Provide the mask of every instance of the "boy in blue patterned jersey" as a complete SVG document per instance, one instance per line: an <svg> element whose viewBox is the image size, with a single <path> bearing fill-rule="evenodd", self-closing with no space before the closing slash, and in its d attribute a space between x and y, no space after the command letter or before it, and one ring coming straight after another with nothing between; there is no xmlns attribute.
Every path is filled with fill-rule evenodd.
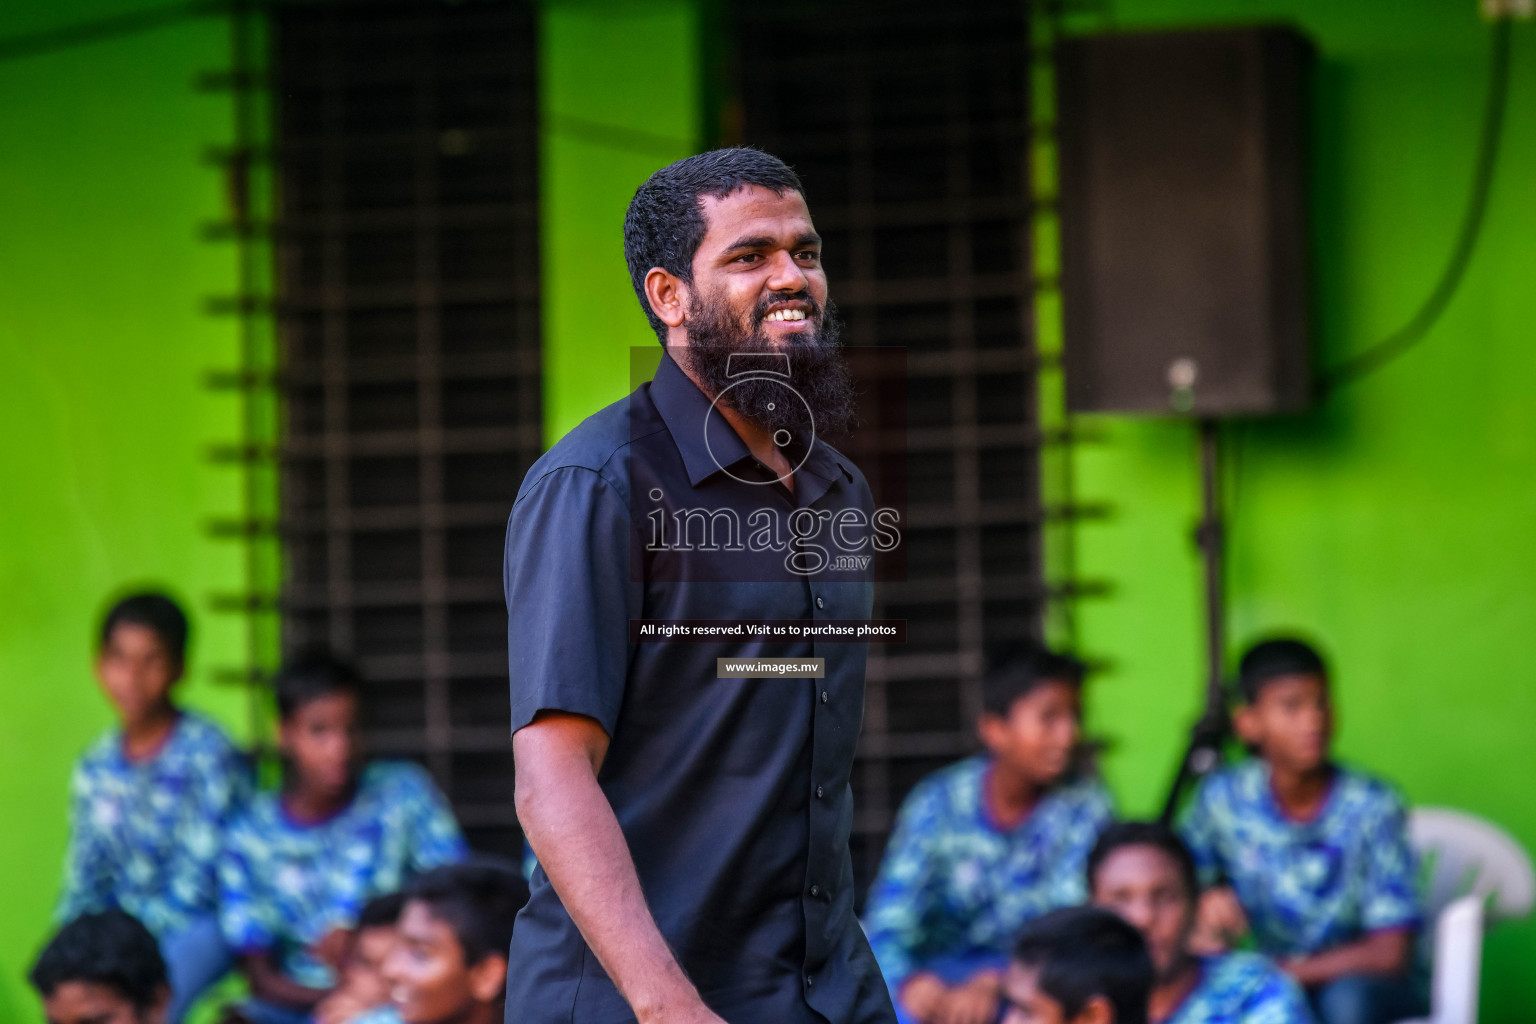
<svg viewBox="0 0 1536 1024"><path fill-rule="evenodd" d="M1079 737L1082 664L1032 645L1009 648L995 657L983 680L983 711L977 727L987 752L940 770L919 783L904 802L868 901L864 920L874 953L893 992L899 1018L905 1022L962 1021L991 1024L999 1012L1003 972L1015 937L1026 922L1054 908L1080 903L1084 899L1083 863L1099 831L1114 818L1109 794L1098 781L1072 774Z"/></svg>
<svg viewBox="0 0 1536 1024"><path fill-rule="evenodd" d="M440 868L416 880L407 891L398 927L398 941L382 967L397 1021L403 1024L504 1024L509 949L515 917L527 899L527 885L511 866L477 862Z"/></svg>
<svg viewBox="0 0 1536 1024"><path fill-rule="evenodd" d="M1332 716L1327 668L1315 649L1294 639L1279 639L1257 644L1244 655L1239 669L1243 703L1233 720L1240 736L1258 756L1213 774L1200 784L1183 824L1183 833L1205 881L1218 883L1201 898L1202 945L1220 945L1251 929L1257 949L1275 958L1305 989L1322 1024L1371 1024L1415 1016L1424 1009L1421 980L1411 971L1415 933L1420 924L1415 859L1407 839L1403 799L1383 782L1329 758Z"/></svg>
<svg viewBox="0 0 1536 1024"><path fill-rule="evenodd" d="M166 1013L168 1024L177 1024L196 996L229 969L230 959L218 930L216 866L225 825L250 793L249 764L218 727L206 718L176 706L172 690L184 671L188 624L181 607L161 593L139 593L120 600L108 611L101 628L96 674L121 723L100 737L75 765L70 786L70 831L63 888L56 916L62 922L116 907L137 918L156 938L168 968L172 997Z"/></svg>
<svg viewBox="0 0 1536 1024"><path fill-rule="evenodd" d="M219 871L223 932L249 982L253 998L242 1009L254 1024L302 1023L336 984L336 972L362 908L374 897L399 890L415 876L440 865L461 860L468 851L446 801L421 767L401 762L374 762L359 770L357 728L360 681L346 666L326 657L312 657L286 668L275 682L284 768L282 791L260 793L229 829Z"/></svg>
<svg viewBox="0 0 1536 1024"><path fill-rule="evenodd" d="M1298 985L1265 957L1248 951L1205 957L1193 955L1188 944L1195 921L1198 893L1196 868L1187 847L1170 829L1158 824L1125 821L1107 827L1088 856L1087 879L1092 903L1119 914L1143 932L1156 973L1147 1011L1150 1024L1313 1024L1313 1016Z"/></svg>

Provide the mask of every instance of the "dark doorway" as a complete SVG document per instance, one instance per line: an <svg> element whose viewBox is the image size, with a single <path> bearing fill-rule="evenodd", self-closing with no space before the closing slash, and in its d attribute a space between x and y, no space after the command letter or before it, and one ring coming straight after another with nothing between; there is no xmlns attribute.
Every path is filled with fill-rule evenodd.
<svg viewBox="0 0 1536 1024"><path fill-rule="evenodd" d="M420 760L449 795L474 847L515 855L522 845L513 810L501 556L506 517L526 468L541 452L535 19L530 6L420 2L277 6L271 16L278 219L275 229L284 420L281 444L285 582L281 599L284 652L320 646L355 659L368 684L364 715L371 754Z"/></svg>
<svg viewBox="0 0 1536 1024"><path fill-rule="evenodd" d="M796 3L765 8L736 5L726 26L743 140L782 157L800 172L825 249L826 269L852 345L904 346L908 351L906 581L877 584L876 616L908 620L908 643L871 648L864 733L855 774L854 866L861 893L874 873L900 801L921 776L978 748L974 731L984 650L993 644L1040 635L1044 600L1032 292L1028 239L1028 7L1016 0L937 4L900 1L875 3Z"/></svg>

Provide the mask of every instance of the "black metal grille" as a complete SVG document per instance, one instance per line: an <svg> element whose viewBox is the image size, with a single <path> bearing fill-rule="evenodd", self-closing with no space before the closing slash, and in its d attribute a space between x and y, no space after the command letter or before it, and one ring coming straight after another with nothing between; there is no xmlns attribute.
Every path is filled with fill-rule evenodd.
<svg viewBox="0 0 1536 1024"><path fill-rule="evenodd" d="M873 873L900 801L922 775L978 747L973 725L980 708L979 677L987 645L1039 635L1045 598L1040 551L1039 444L1028 235L1028 9L1016 0L933 3L817 3L741 11L734 29L744 139L782 157L800 172L825 249L825 265L852 344L908 348L906 582L878 584L876 616L907 619L908 643L871 649L864 734L855 775L854 859L861 892Z"/></svg>
<svg viewBox="0 0 1536 1024"><path fill-rule="evenodd" d="M513 811L501 563L505 518L525 470L541 451L535 27L530 9L509 3L281 5L272 16L272 68L276 118L278 300L285 416L281 445L285 581L281 600L284 651L322 646L355 659L368 683L364 731L374 753L422 760L449 794L474 846L509 853L521 848Z"/></svg>

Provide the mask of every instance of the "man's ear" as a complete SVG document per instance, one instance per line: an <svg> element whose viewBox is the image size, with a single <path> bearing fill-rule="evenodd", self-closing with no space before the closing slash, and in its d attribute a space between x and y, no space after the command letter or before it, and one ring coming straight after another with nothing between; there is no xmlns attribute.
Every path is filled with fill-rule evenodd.
<svg viewBox="0 0 1536 1024"><path fill-rule="evenodd" d="M1251 704L1244 703L1233 712L1232 721L1234 730L1240 740L1248 746L1258 746L1261 739L1261 730L1257 716Z"/></svg>
<svg viewBox="0 0 1536 1024"><path fill-rule="evenodd" d="M685 320L688 304L688 285L679 277L660 267L653 267L647 273L644 283L647 299L653 312L669 327L680 327Z"/></svg>
<svg viewBox="0 0 1536 1024"><path fill-rule="evenodd" d="M1115 1011L1112 1005L1104 995L1093 995L1086 1001L1080 1011L1069 1024L1117 1024Z"/></svg>
<svg viewBox="0 0 1536 1024"><path fill-rule="evenodd" d="M995 755L1006 742L1007 722L1006 718L988 711L981 714L977 720L977 734L985 747Z"/></svg>
<svg viewBox="0 0 1536 1024"><path fill-rule="evenodd" d="M277 725L276 736L279 753L287 754L291 748L291 744L290 740L292 727L291 721L284 721L280 719Z"/></svg>
<svg viewBox="0 0 1536 1024"><path fill-rule="evenodd" d="M499 1002L504 996L507 982L508 961L506 957L498 954L491 954L484 957L468 971L469 986L472 997L476 1002L487 1004Z"/></svg>

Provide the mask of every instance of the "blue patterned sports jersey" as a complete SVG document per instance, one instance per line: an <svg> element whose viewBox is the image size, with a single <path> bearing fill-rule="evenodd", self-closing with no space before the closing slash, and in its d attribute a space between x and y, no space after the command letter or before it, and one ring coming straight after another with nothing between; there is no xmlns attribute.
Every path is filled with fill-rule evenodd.
<svg viewBox="0 0 1536 1024"><path fill-rule="evenodd" d="M369 1009L349 1019L345 1024L403 1024L403 1021L394 1005L387 1003Z"/></svg>
<svg viewBox="0 0 1536 1024"><path fill-rule="evenodd" d="M99 738L76 764L70 784L70 832L63 889L56 915L61 922L116 906L136 917L161 940L186 926L191 918L213 914L217 904L216 867L226 823L250 795L250 765L219 728L201 715L183 711L161 749L145 761L131 761L124 755L122 730L114 728Z"/></svg>
<svg viewBox="0 0 1536 1024"><path fill-rule="evenodd" d="M248 811L231 825L219 868L221 925L227 942L237 954L270 953L282 973L307 987L330 988L335 982L333 970L308 953L308 948L335 928L352 926L364 905L372 898L399 890L411 878L436 866L462 860L468 851L448 804L424 770L410 763L374 762L364 770L352 802L331 819L312 825L296 824L283 809L278 793L264 792L253 798Z"/></svg>
<svg viewBox="0 0 1536 1024"><path fill-rule="evenodd" d="M1338 767L1322 809L1312 821L1298 823L1285 817L1272 793L1268 763L1256 757L1204 779L1180 828L1206 883L1223 878L1231 884L1248 917L1258 950L1276 957L1310 954L1353 941L1372 931L1416 927L1419 923L1415 858L1407 839L1405 807L1400 797L1384 783L1350 768Z"/></svg>
<svg viewBox="0 0 1536 1024"><path fill-rule="evenodd" d="M1223 956L1200 959L1201 981L1161 1024L1314 1024L1314 1018L1299 985L1264 956L1246 952L1235 952Z"/></svg>
<svg viewBox="0 0 1536 1024"><path fill-rule="evenodd" d="M917 970L941 959L994 957L1003 962L1021 925L1049 910L1082 902L1085 898L1084 861L1100 831L1114 818L1109 792L1095 779L1063 784L1047 793L1018 827L1004 832L992 819L982 795L992 759L981 754L937 771L920 782L905 800L868 899L864 923L881 969L893 989Z"/></svg>

